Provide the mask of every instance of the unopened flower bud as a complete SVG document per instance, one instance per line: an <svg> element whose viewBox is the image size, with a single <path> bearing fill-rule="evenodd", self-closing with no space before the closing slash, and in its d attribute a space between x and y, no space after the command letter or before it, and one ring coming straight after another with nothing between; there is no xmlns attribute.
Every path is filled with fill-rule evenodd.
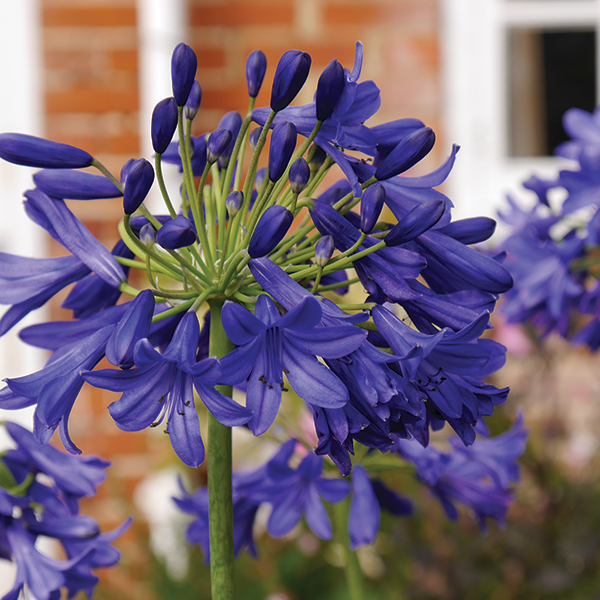
<svg viewBox="0 0 600 600"><path fill-rule="evenodd" d="M316 242L315 247L315 261L318 267L324 267L328 262L331 258L335 249L334 242L332 236L327 235L322 237Z"/></svg>
<svg viewBox="0 0 600 600"><path fill-rule="evenodd" d="M156 242L166 250L174 250L183 247L191 246L196 240L196 234L190 220L180 215L165 223L158 231L156 235Z"/></svg>
<svg viewBox="0 0 600 600"><path fill-rule="evenodd" d="M122 185L124 185L129 174L131 170L138 160L131 158L126 161L123 165L121 169L120 176L120 181Z"/></svg>
<svg viewBox="0 0 600 600"><path fill-rule="evenodd" d="M375 176L377 180L385 180L395 176L407 170L416 164L425 156L429 153L433 146L435 141L435 135L432 129L427 127L423 127L408 135L397 144L391 151L381 162L376 169Z"/></svg>
<svg viewBox="0 0 600 600"><path fill-rule="evenodd" d="M201 104L202 96L202 89L198 81L194 80L187 100L185 104L184 111L185 117L189 120L193 120L197 113Z"/></svg>
<svg viewBox="0 0 600 600"><path fill-rule="evenodd" d="M384 186L380 184L373 184L365 190L361 200L360 225L361 231L367 234L371 233L377 222L383 207L386 195Z"/></svg>
<svg viewBox="0 0 600 600"><path fill-rule="evenodd" d="M257 128L253 129L249 136L249 143L253 151L255 149L258 143L259 138L262 133L262 127L255 127Z"/></svg>
<svg viewBox="0 0 600 600"><path fill-rule="evenodd" d="M175 48L172 55L171 68L173 95L178 106L184 106L187 100L194 82L197 68L197 57L193 50L186 44L180 43Z"/></svg>
<svg viewBox="0 0 600 600"><path fill-rule="evenodd" d="M163 154L167 149L172 139L177 127L178 119L178 114L177 105L174 98L170 97L159 102L154 109L151 122L151 133L152 143L154 150L157 154Z"/></svg>
<svg viewBox="0 0 600 600"><path fill-rule="evenodd" d="M221 155L218 160L218 164L220 168L227 168L229 161L231 155L242 124L243 119L239 113L235 111L231 111L222 117L219 123L218 128L228 129L232 135L229 145Z"/></svg>
<svg viewBox="0 0 600 600"><path fill-rule="evenodd" d="M273 82L270 105L272 109L277 112L288 106L295 98L306 81L310 70L311 62L311 58L309 54L296 50L289 50L283 54L277 66Z"/></svg>
<svg viewBox="0 0 600 600"><path fill-rule="evenodd" d="M334 58L323 71L318 81L315 100L317 120L323 121L331 116L342 94L345 84L345 74L342 65Z"/></svg>
<svg viewBox="0 0 600 600"><path fill-rule="evenodd" d="M260 167L257 171L255 178L255 186L257 190L260 190L264 182L266 175L266 171L267 171L266 167Z"/></svg>
<svg viewBox="0 0 600 600"><path fill-rule="evenodd" d="M421 202L406 214L389 232L384 239L387 246L393 246L407 242L417 237L435 225L444 213L446 205L443 200L434 199Z"/></svg>
<svg viewBox="0 0 600 600"><path fill-rule="evenodd" d="M214 164L228 147L232 139L232 133L229 129L221 128L222 129L217 129L210 134L207 144L207 160L210 165Z"/></svg>
<svg viewBox="0 0 600 600"><path fill-rule="evenodd" d="M311 171L312 172L316 172L321 167L325 160L327 156L324 150L315 144L312 144L309 150L308 155L308 161Z"/></svg>
<svg viewBox="0 0 600 600"><path fill-rule="evenodd" d="M248 93L251 98L256 98L261 88L265 76L267 65L267 60L265 54L260 50L255 50L250 53L246 62L246 76L248 88Z"/></svg>
<svg viewBox="0 0 600 600"><path fill-rule="evenodd" d="M228 212L230 217L234 217L238 213L242 206L244 197L242 191L233 191L228 194L225 202L226 206Z"/></svg>
<svg viewBox="0 0 600 600"><path fill-rule="evenodd" d="M151 223L147 223L142 226L139 232L139 239L146 247L151 248L153 247L156 241L156 231Z"/></svg>
<svg viewBox="0 0 600 600"><path fill-rule="evenodd" d="M123 199L124 212L129 215L135 212L143 202L151 188L154 181L154 170L151 164L147 160L142 158L135 162L127 176Z"/></svg>
<svg viewBox="0 0 600 600"><path fill-rule="evenodd" d="M270 207L263 213L258 222L249 244L248 251L251 258L258 258L269 254L283 238L286 234L293 221L293 214L283 206L279 205L275 205Z"/></svg>
<svg viewBox="0 0 600 600"><path fill-rule="evenodd" d="M25 134L15 133L1 133L0 138L0 158L17 165L41 168L80 168L90 166L94 158L88 153L73 146L68 145Z"/></svg>
<svg viewBox="0 0 600 600"><path fill-rule="evenodd" d="M296 147L297 135L296 126L290 122L283 122L276 125L273 129L271 139L268 164L268 172L269 178L272 182L276 182L281 178L285 171Z"/></svg>
<svg viewBox="0 0 600 600"><path fill-rule="evenodd" d="M39 171L33 175L35 186L50 197L64 199L89 200L107 198L114 198L122 196L122 192L118 189L112 181L105 176L77 170L61 169L62 170L49 169Z"/></svg>
<svg viewBox="0 0 600 600"><path fill-rule="evenodd" d="M300 157L292 163L290 167L289 176L290 187L291 187L293 193L298 194L305 188L310 178L310 167L304 158Z"/></svg>
<svg viewBox="0 0 600 600"><path fill-rule="evenodd" d="M439 228L438 231L445 234L466 245L480 243L490 238L493 234L496 228L496 221L488 217L473 217L454 221L442 228Z"/></svg>

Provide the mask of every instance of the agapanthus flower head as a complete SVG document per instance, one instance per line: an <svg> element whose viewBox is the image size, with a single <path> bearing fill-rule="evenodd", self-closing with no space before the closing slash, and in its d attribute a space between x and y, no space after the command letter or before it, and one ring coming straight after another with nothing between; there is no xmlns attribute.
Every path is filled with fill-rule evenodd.
<svg viewBox="0 0 600 600"><path fill-rule="evenodd" d="M357 42L352 69L332 60L320 76L314 101L302 106L290 106L307 80L312 59L304 51L288 50L277 65L269 107L254 107L265 72L264 54L255 50L247 62L249 113L225 113L216 129L195 138L190 131L203 95L195 76L197 60L189 45L177 45L172 58L173 97L161 101L153 112L151 130L159 187L166 208L154 215L143 202L154 180L154 168L144 159L129 159L117 178L84 152L43 141L4 138L11 160L46 168L33 177L39 188L26 192L25 211L71 255L54 259L36 259L0 254L0 303L10 306L0 321L1 334L73 282L64 305L74 311L75 320L32 325L21 333L22 340L52 352L47 364L35 373L9 379L0 396L2 410L34 406L34 437L44 445L58 428L64 446L73 454L80 452L69 434L69 419L83 383L121 394L107 409L120 430L139 431L163 423L175 454L191 468L205 460L201 412L209 411L209 443L228 445L229 427L246 426L256 437L265 434L284 443L274 457L259 469L233 476L234 546L255 553L252 526L261 503L273 507L266 530L275 537L285 535L303 518L318 538L331 539L332 528L323 502L338 503L352 491L348 529L352 547L374 542L382 508L400 516L410 513L410 504L369 472L370 460L399 461L401 456L417 465L418 476L450 507L457 501L483 515L503 517L510 494L503 484L514 476L516 454L507 455L506 445L522 446L521 434L507 435L508 443L487 444L477 457L469 450L483 419L506 400L508 390L482 381L503 364L505 348L484 336L496 300L513 282L501 259L467 246L488 239L494 225L488 218L452 222L452 201L437 189L450 174L459 147L433 172L415 177L401 175L432 150L434 131L415 118L369 126L382 101L374 81L360 81L364 46ZM74 593L79 588L89 591L96 582L88 568L114 562L115 555L93 523L69 512L61 539L69 560L63 569L46 569L47 578ZM111 198L123 194L124 214L119 226L120 241L110 253L71 212L63 199ZM34 536L58 532L54 519L35 524L31 510L20 525L11 521L13 506L23 510L22 498L0 491L0 518L32 563ZM598 155L586 147L581 152L581 172L561 173L560 182L571 195L570 211L592 203L590 189L600 186ZM180 498L179 507L198 517L188 532L189 539L218 557L208 524L208 493L204 490ZM600 218L581 236L570 232L552 252L551 264L570 274L585 244L600 238ZM576 291L553 273L563 300L546 308L553 319L586 288L585 306L600 313L600 292L573 274ZM453 458L441 453L422 454L431 432L448 423L459 435ZM513 216L523 229L533 222L536 240L551 241L552 219L541 220L517 211ZM168 192L160 175L162 162L176 164L182 179L178 194ZM53 504L52 491L31 484L40 505ZM210 494L220 485L213 477L227 452L216 451L220 458L209 468ZM62 168L70 162L99 169L101 175ZM78 492L60 481L67 502L69 511ZM336 165L344 178L320 190ZM534 191L540 198L550 193L551 185L536 181ZM398 223L380 222L384 202ZM232 400L231 385L246 393L245 403ZM335 477L323 477L324 465L338 467ZM287 393L291 388L296 396L291 420ZM74 466L74 487L87 481ZM36 591L54 600L55 592L41 585ZM0 523L0 555L7 547ZM352 300L341 297L357 282ZM104 357L112 366L95 370ZM84 534L96 542L82 546ZM250 133L252 120L261 126ZM58 161L48 158L54 147ZM589 341L600 337L594 328Z"/></svg>
<svg viewBox="0 0 600 600"><path fill-rule="evenodd" d="M254 50L249 55L246 62L246 77L248 89L248 93L251 98L256 98L260 90L266 73L267 61L265 54L260 50Z"/></svg>
<svg viewBox="0 0 600 600"><path fill-rule="evenodd" d="M194 82L197 68L197 57L193 50L186 44L180 42L173 51L171 62L171 73L172 79L173 95L178 106L184 106L187 101Z"/></svg>

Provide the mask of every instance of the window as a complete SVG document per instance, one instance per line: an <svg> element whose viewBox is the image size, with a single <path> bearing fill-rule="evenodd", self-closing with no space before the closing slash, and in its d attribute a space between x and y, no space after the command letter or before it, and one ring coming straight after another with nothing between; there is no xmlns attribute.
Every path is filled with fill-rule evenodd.
<svg viewBox="0 0 600 600"><path fill-rule="evenodd" d="M540 175L556 173L560 160L552 156L553 148L564 139L561 120L563 112L572 105L591 111L597 104L598 52L596 40L600 22L600 0L443 0L443 73L446 96L445 122L448 138L462 145L456 167L448 182L449 193L456 203L458 217L486 214L494 217L508 191L522 193L521 182L534 172Z"/></svg>

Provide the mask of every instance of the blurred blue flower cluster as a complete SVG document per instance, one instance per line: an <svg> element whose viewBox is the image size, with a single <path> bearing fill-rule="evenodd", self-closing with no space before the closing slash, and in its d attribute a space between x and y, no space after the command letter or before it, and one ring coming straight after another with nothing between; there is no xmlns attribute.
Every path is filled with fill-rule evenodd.
<svg viewBox="0 0 600 600"><path fill-rule="evenodd" d="M16 446L0 455L0 557L15 562L16 574L13 587L1 600L15 600L28 590L38 600L58 600L61 596L61 589L66 588L70 599L82 590L90 597L98 581L92 570L117 564L120 553L109 544L122 534L130 524L129 519L110 533L101 533L96 521L90 517L79 514L79 498L93 496L96 492L96 487L105 480L105 470L110 464L94 456L82 457L68 455L49 445L43 446L35 440L31 432L11 421L3 424ZM42 553L36 543L39 537L51 538L60 543L66 559L59 560Z"/></svg>
<svg viewBox="0 0 600 600"><path fill-rule="evenodd" d="M572 139L558 146L555 151L556 155L573 161L573 166L559 171L555 178L545 179L533 176L523 184L525 188L535 193L536 201L532 207L525 209L509 196L507 208L499 214L510 227L510 233L500 246L508 255L505 265L514 278L514 287L505 296L502 309L509 322L532 324L542 337L553 331L577 344L584 344L594 351L600 347L600 292L599 277L600 255L598 250L600 235L600 108L592 114L574 107L566 112L563 119L564 128Z"/></svg>

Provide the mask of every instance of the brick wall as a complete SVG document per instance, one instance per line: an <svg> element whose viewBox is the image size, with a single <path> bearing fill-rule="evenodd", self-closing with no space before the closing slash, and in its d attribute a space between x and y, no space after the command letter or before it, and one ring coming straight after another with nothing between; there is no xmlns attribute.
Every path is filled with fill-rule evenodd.
<svg viewBox="0 0 600 600"><path fill-rule="evenodd" d="M195 126L197 132L213 129L225 111L244 111L247 105L244 65L248 53L258 47L268 55L268 75L257 105L267 104L271 80L279 57L287 49L298 48L309 52L313 59L311 77L298 102L310 102L319 74L331 59L338 58L347 69L353 66L355 40L362 40L365 46L364 79L373 78L382 90L382 107L376 122L406 117L418 117L438 131L440 116L438 9L436 0L189 0L189 41L199 57L198 79L204 90L203 104ZM52 139L76 145L93 154L117 175L124 160L139 156L136 0L42 0L46 125L46 135ZM105 408L116 396L86 387L76 404L71 419L72 437L85 453L97 453L114 461L108 479L97 500L87 506L108 529L136 510L131 504L132 492L141 479L154 468L174 459L166 441L156 434L119 432ZM148 563L143 526L139 524L119 543L124 553L123 565L104 574L99 598L153 598L148 581ZM122 214L119 200L69 204L72 208L109 247L116 241L116 223ZM434 167L450 148L442 147L429 166ZM69 318L56 304L53 318ZM54 254L62 250L52 245Z"/></svg>

